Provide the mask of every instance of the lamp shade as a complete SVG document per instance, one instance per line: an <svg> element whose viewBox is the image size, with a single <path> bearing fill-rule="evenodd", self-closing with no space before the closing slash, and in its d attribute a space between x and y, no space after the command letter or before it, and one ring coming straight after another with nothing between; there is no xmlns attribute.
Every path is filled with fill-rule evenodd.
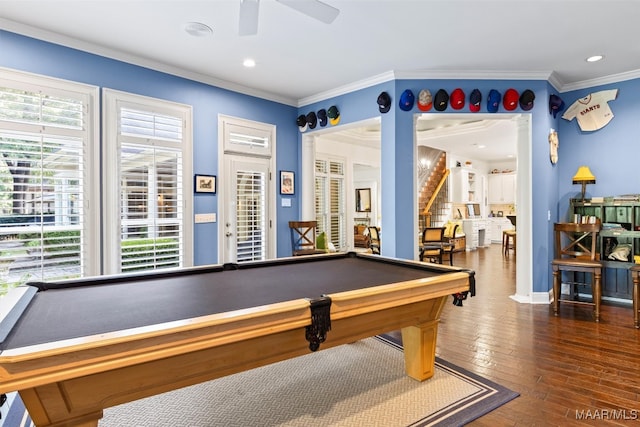
<svg viewBox="0 0 640 427"><path fill-rule="evenodd" d="M573 184L583 184L581 183L590 184L594 184L596 181L596 177L593 175L588 166L580 166L573 178Z"/></svg>

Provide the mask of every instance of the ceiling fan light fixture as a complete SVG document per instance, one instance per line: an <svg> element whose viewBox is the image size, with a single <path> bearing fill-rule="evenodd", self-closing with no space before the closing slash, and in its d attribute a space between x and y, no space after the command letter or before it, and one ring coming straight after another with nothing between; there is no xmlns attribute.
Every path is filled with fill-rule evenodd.
<svg viewBox="0 0 640 427"><path fill-rule="evenodd" d="M209 36L213 34L212 28L203 23L197 22L189 22L185 24L184 29L189 35L196 37L205 37Z"/></svg>

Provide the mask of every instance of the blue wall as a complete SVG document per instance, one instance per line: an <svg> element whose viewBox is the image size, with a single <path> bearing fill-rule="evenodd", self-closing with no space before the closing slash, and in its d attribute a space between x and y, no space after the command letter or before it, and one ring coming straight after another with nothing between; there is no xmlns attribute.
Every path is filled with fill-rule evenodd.
<svg viewBox="0 0 640 427"><path fill-rule="evenodd" d="M290 154L298 151L297 137L299 133L295 125L297 108L245 95L137 66L7 32L0 30L0 66L88 84L187 104L193 106L193 173L198 174L218 175L218 113L276 125L277 153L277 170L288 170L298 172L297 157ZM218 223L194 224L194 264L200 265L218 262L217 245L213 244L219 237ZM279 194L276 201L278 212L278 257L291 253L287 222L298 217L294 202L292 208L282 208ZM199 195L194 195L194 213L218 212L219 206L217 195Z"/></svg>
<svg viewBox="0 0 640 427"><path fill-rule="evenodd" d="M511 86L520 92L529 88L536 93L535 106L530 112L523 112L518 108L515 113L531 114L532 122L531 171L532 179L532 244L533 292L547 292L550 287L550 262L553 250L552 223L566 220L569 200L581 190L570 182L579 165L587 164L597 177L597 184L588 186L587 194L604 196L640 192L639 181L634 175L638 150L636 141L640 124L640 83L634 80L560 94L567 107L577 99L595 91L613 88L619 88L618 99L609 103L616 117L604 128L594 132L581 132L575 120L571 122L550 115L548 109L549 94L557 93L547 81L443 80L394 80L297 108L241 94L178 77L6 32L0 31L0 66L6 67L193 105L194 119L194 173L218 175L217 116L223 114L274 124L277 129L277 170L292 170L300 177L300 149L302 137L295 124L297 115L336 105L342 114L339 126L381 116L382 136L382 226L384 230L383 254L412 259L414 253L413 218L413 196L416 192L413 180L413 113L420 113L416 105L411 112L400 111L397 101L403 90L410 89L417 95L421 89L429 89L433 95L442 87L449 93L459 86L468 95L473 88L479 88L484 96L481 112L486 112L486 96L491 88L503 93ZM281 195L277 196L277 215L278 257L290 254L288 221L300 217L300 179L296 179L296 196L291 197L292 208L281 208ZM218 262L217 246L210 244L219 238L219 224L195 224L195 264ZM217 196L195 195L194 212L218 212ZM549 160L548 132L550 128L558 129L559 138L559 161L554 166ZM380 91L386 91L392 96L393 108L386 114L379 114L376 101ZM458 112L448 107L446 113L469 113L467 106ZM499 112L506 112L501 104Z"/></svg>
<svg viewBox="0 0 640 427"><path fill-rule="evenodd" d="M382 206L382 228L384 232L382 243L382 254L410 259L414 258L415 248L413 198L417 191L413 177L413 148L414 132L413 115L421 112L415 103L411 111L402 111L398 105L400 94L406 89L411 89L415 96L423 89L429 89L433 96L441 88L450 93L459 86L467 95L476 87L484 94L480 112L487 113L486 96L491 89L497 89L502 95L509 88L514 88L520 93L528 88L535 92L536 98L533 109L525 113L519 107L513 111L506 111L501 103L498 113L515 113L530 114L532 118L531 168L533 172L532 205L533 239L533 275L532 280L534 292L546 292L549 288L549 269L553 246L550 224L557 221L557 166L553 166L549 160L549 149L548 136L550 128L557 128L557 120L548 112L548 98L553 89L546 81L444 80L398 80L364 89L308 106L308 112L326 105L337 104L341 112L341 124L351 123L374 117L381 116L382 123L381 160L381 191L384 202ZM376 101L379 94L383 90L388 92L392 99L392 109L386 114L379 113ZM449 105L443 113L469 113L468 105L460 110L454 110ZM549 211L552 217L547 220Z"/></svg>
<svg viewBox="0 0 640 427"><path fill-rule="evenodd" d="M566 220L569 207L569 200L578 196L581 191L581 186L572 184L572 178L580 165L587 165L596 178L596 183L587 186L586 197L597 196L610 196L626 194L640 194L640 178L638 178L640 147L640 82L638 79L560 94L567 108L578 99L602 90L618 89L618 98L608 103L615 117L602 129L590 132L581 131L576 119L570 122L563 119L559 120L559 134L560 138L559 157L562 167L559 171L558 207L561 219Z"/></svg>

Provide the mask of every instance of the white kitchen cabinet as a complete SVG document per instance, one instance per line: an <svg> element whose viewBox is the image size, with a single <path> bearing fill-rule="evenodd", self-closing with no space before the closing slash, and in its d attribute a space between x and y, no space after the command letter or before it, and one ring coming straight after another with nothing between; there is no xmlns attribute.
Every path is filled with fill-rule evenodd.
<svg viewBox="0 0 640 427"><path fill-rule="evenodd" d="M481 186L481 182L479 176L475 170L468 168L461 167L451 168L451 201L455 203L479 203L482 201Z"/></svg>
<svg viewBox="0 0 640 427"><path fill-rule="evenodd" d="M488 174L488 200L489 204L515 204L516 188L516 173L502 173L500 174Z"/></svg>
<svg viewBox="0 0 640 427"><path fill-rule="evenodd" d="M511 222L508 218L493 217L488 219L490 231L490 235L491 243L502 243L503 231L513 229L513 226Z"/></svg>

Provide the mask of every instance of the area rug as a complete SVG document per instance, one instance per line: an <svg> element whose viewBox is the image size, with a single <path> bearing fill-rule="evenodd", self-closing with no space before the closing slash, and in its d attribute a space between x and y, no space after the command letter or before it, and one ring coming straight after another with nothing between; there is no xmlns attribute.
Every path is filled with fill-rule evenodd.
<svg viewBox="0 0 640 427"><path fill-rule="evenodd" d="M461 426L485 414L518 396L517 393L446 362L438 359L434 377L421 383L405 376L402 348L390 338L375 337L321 351L204 383L106 409L99 427L194 427L343 426L347 427L376 426ZM2 427L30 426L22 416L22 424L6 424Z"/></svg>

